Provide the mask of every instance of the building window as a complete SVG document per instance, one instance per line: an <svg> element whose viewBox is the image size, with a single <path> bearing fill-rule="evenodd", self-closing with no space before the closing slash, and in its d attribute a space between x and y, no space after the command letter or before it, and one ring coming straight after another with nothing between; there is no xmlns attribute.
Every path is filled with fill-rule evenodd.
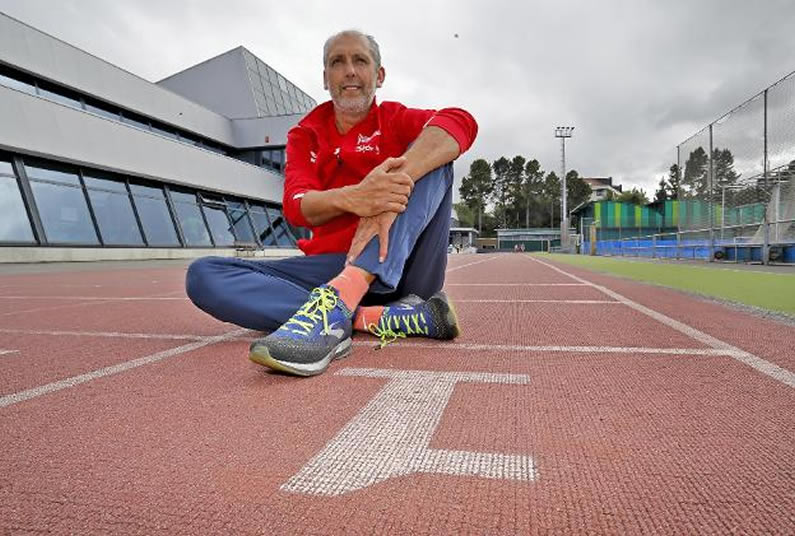
<svg viewBox="0 0 795 536"><path fill-rule="evenodd" d="M203 211L214 242L215 246L234 246L235 238L230 221L227 215L225 202L218 198L214 198L205 194L199 194L202 201L201 208Z"/></svg>
<svg viewBox="0 0 795 536"><path fill-rule="evenodd" d="M109 177L100 177L96 171L89 174L84 174L84 180L103 241L104 245L116 245L143 246L144 244L133 210L130 197L127 191L125 183Z"/></svg>
<svg viewBox="0 0 795 536"><path fill-rule="evenodd" d="M52 244L66 244L99 245L99 240L91 218L85 196L77 173L69 168L52 164L37 164L33 165L26 164L25 168L48 242Z"/></svg>
<svg viewBox="0 0 795 536"><path fill-rule="evenodd" d="M249 243L256 243L251 223L244 203L237 201L227 200L228 214L235 234L239 241Z"/></svg>
<svg viewBox="0 0 795 536"><path fill-rule="evenodd" d="M171 195L178 220L187 246L212 246L211 239L195 194L176 191L172 191Z"/></svg>
<svg viewBox="0 0 795 536"><path fill-rule="evenodd" d="M10 160L0 159L0 242L35 243L35 239L14 172Z"/></svg>
<svg viewBox="0 0 795 536"><path fill-rule="evenodd" d="M177 233L168 207L163 189L154 187L135 184L130 184L130 189L132 193L135 206L137 211L149 246L160 247L179 247L180 245Z"/></svg>
<svg viewBox="0 0 795 536"><path fill-rule="evenodd" d="M281 210L275 207L266 206L266 211L271 222L272 227L274 231L277 245L281 247L295 247L295 240L284 218Z"/></svg>

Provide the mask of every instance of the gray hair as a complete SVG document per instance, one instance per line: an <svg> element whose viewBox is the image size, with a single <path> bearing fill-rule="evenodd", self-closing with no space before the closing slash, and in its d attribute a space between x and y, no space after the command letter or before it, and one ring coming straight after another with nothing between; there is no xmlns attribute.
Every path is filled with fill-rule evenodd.
<svg viewBox="0 0 795 536"><path fill-rule="evenodd" d="M326 40L323 49L323 65L326 66L328 59L331 43L338 38L352 36L362 38L367 42L370 53L375 63L376 69L381 68L381 58L380 49L378 44L373 36L364 33L358 30L350 29L352 30L345 30L333 35Z"/></svg>

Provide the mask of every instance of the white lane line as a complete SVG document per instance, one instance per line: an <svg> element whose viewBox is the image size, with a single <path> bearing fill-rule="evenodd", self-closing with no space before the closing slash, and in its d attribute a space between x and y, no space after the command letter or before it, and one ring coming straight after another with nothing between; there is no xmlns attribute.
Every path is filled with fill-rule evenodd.
<svg viewBox="0 0 795 536"><path fill-rule="evenodd" d="M19 300L29 300L33 299L50 300L63 300L86 301L187 301L188 297L161 297L157 296L147 297L107 297L85 296L24 296L16 295L10 296L4 295L0 295L0 299Z"/></svg>
<svg viewBox="0 0 795 536"><path fill-rule="evenodd" d="M194 342L171 349L159 352L111 366L106 367L51 383L0 397L0 408L6 407L47 394L69 388L101 378L121 373L135 368L154 363L192 351L212 344L230 339L248 330L235 330L225 334Z"/></svg>
<svg viewBox="0 0 795 536"><path fill-rule="evenodd" d="M119 338L166 340L206 340L215 336L209 335L177 334L161 334L118 332L79 331L59 330L36 330L18 329L0 328L0 333L27 335L73 336L96 337Z"/></svg>
<svg viewBox="0 0 795 536"><path fill-rule="evenodd" d="M618 347L604 346L561 346L555 345L537 346L493 344L455 343L446 342L432 343L401 342L386 346L386 348L407 350L413 348L432 349L450 351L496 351L560 353L608 353L631 354L701 355L706 356L733 356L732 352L723 349L685 348ZM353 346L378 347L377 339L369 341L354 341Z"/></svg>
<svg viewBox="0 0 795 536"><path fill-rule="evenodd" d="M8 312L0 313L0 316L9 316L35 312L47 312L57 310L94 305L105 303L112 303L109 301L82 301L84 302L58 306L40 307L29 309L19 310Z"/></svg>
<svg viewBox="0 0 795 536"><path fill-rule="evenodd" d="M621 302L613 300L566 300L544 299L523 299L513 300L491 299L473 299L469 300L465 299L455 299L454 304L463 303L550 303L573 304L621 304Z"/></svg>
<svg viewBox="0 0 795 536"><path fill-rule="evenodd" d="M0 349L0 355L4 355L8 354L17 353L20 351L18 350L6 350Z"/></svg>
<svg viewBox="0 0 795 536"><path fill-rule="evenodd" d="M444 287L477 287L481 286L492 287L575 287L590 286L582 283L446 283Z"/></svg>
<svg viewBox="0 0 795 536"><path fill-rule="evenodd" d="M524 256L530 261L539 263L580 282L585 283L628 306L680 332L713 348L727 351L730 356L762 373L791 387L795 387L795 373L781 367L723 341L681 322L629 299L612 290L569 273L555 266L529 256Z"/></svg>
<svg viewBox="0 0 795 536"><path fill-rule="evenodd" d="M425 348L450 351L468 350L475 351L553 352L587 353L658 354L723 356L733 355L733 352L720 349L629 347L595 346L572 346L550 345L541 346L440 342L422 343L417 338L410 341L401 341L386 348L395 349ZM0 333L28 335L75 336L138 339L169 340L214 341L218 336L191 334L156 334L113 332L46 330L32 330L0 328ZM229 340L251 342L263 336L251 330L241 330L238 335L229 336ZM377 346L376 339L354 340L353 346L370 347Z"/></svg>
<svg viewBox="0 0 795 536"><path fill-rule="evenodd" d="M447 269L446 272L448 274L457 270L467 267L479 264L486 262L491 261L497 258L495 255L494 257L490 257L477 261L465 264L451 268Z"/></svg>

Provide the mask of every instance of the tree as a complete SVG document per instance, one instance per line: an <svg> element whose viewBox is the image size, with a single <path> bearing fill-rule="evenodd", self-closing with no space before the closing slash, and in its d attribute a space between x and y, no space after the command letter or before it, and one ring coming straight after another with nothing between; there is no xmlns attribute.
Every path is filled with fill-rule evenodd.
<svg viewBox="0 0 795 536"><path fill-rule="evenodd" d="M572 210L589 199L592 193L590 185L580 178L578 172L575 170L570 170L566 175L567 189L567 209Z"/></svg>
<svg viewBox="0 0 795 536"><path fill-rule="evenodd" d="M462 198L467 205L477 211L478 232L482 232L482 217L486 203L490 200L494 190L494 184L492 178L492 171L491 167L487 161L483 159L477 159L471 163L469 174L463 178L461 187L459 191Z"/></svg>
<svg viewBox="0 0 795 536"><path fill-rule="evenodd" d="M507 228L507 215L505 209L508 200L510 187L509 176L510 161L506 157L501 157L492 164L492 169L494 173L494 197L500 209L501 219L499 219L501 227Z"/></svg>
<svg viewBox="0 0 795 536"><path fill-rule="evenodd" d="M669 170L668 184L668 188L667 195L669 199L676 200L680 197L679 196L681 185L681 176L680 169L678 164L672 164Z"/></svg>
<svg viewBox="0 0 795 536"><path fill-rule="evenodd" d="M618 196L617 201L624 202L628 202L640 205L645 205L649 203L647 196L644 190L632 187L632 190L623 192Z"/></svg>
<svg viewBox="0 0 795 536"><path fill-rule="evenodd" d="M530 222L531 204L540 202L543 198L544 184L544 173L540 166L539 162L535 159L531 159L526 163L524 172L525 178L522 198L526 209L525 216L525 228L531 228Z"/></svg>
<svg viewBox="0 0 795 536"><path fill-rule="evenodd" d="M554 171L550 171L546 176L544 180L543 197L550 209L549 219L550 219L550 228L555 228L554 219L554 209L555 205L560 203L561 187L560 180Z"/></svg>
<svg viewBox="0 0 795 536"><path fill-rule="evenodd" d="M686 194L693 196L704 196L708 189L708 170L709 160L707 152L701 147L698 148L691 152L685 164L684 176L682 180L682 188Z"/></svg>
<svg viewBox="0 0 795 536"><path fill-rule="evenodd" d="M664 176L661 177L659 182L657 191L655 192L654 201L660 203L666 201L668 198L668 190L669 186Z"/></svg>
<svg viewBox="0 0 795 536"><path fill-rule="evenodd" d="M512 206L513 210L510 219L511 223L516 222L516 227L519 227L518 219L518 215L522 198L524 179L525 158L521 156L517 155L510 162L507 172L507 189L508 195L506 201L508 205Z"/></svg>
<svg viewBox="0 0 795 536"><path fill-rule="evenodd" d="M460 226L465 227L474 227L475 223L476 215L472 207L468 206L464 201L459 203L454 203L453 206L456 212Z"/></svg>

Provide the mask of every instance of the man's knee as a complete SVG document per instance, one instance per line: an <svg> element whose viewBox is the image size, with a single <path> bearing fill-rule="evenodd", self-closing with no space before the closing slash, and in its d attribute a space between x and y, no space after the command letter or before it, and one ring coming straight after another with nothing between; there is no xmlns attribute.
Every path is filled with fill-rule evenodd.
<svg viewBox="0 0 795 536"><path fill-rule="evenodd" d="M194 260L189 266L187 270L185 283L186 291L188 296L194 304L203 309L206 304L215 291L217 275L217 268L219 260L223 261L222 257L204 257Z"/></svg>

